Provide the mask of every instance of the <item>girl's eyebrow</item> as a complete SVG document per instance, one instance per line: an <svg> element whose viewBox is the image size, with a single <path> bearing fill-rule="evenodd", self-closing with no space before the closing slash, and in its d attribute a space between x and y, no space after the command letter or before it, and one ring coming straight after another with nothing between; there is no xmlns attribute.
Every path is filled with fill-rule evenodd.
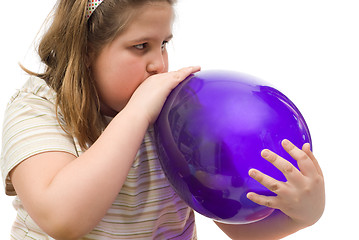
<svg viewBox="0 0 359 240"><path fill-rule="evenodd" d="M135 43L142 42L147 42L156 38L146 37L142 37L144 38L140 38L131 40L131 42ZM166 41L170 41L173 37L173 36L172 32L168 37L165 38Z"/></svg>

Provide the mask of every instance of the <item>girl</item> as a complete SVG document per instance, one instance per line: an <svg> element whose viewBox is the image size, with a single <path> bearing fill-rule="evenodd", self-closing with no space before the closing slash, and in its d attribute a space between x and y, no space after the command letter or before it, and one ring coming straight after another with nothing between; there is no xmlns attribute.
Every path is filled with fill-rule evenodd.
<svg viewBox="0 0 359 240"><path fill-rule="evenodd" d="M12 98L7 108L3 131L3 145L1 159L2 172L7 194L17 195L14 204L18 212L12 231L11 239L197 239L193 212L172 190L160 167L152 139L152 124L156 119L168 94L180 82L192 73L199 71L200 67L189 67L173 72L168 72L168 60L166 45L172 38L173 6L175 0L59 0L52 24L40 43L38 52L46 67L44 73L37 74L25 69L32 77ZM287 182L279 182L253 169L248 174L276 193L277 197L267 197L249 193L248 198L257 203L278 209L274 214L260 222L244 225L216 224L233 239L268 239L281 238L313 224L320 218L324 208L324 181L320 168L307 143L301 151L285 139L283 146L298 162L301 172L297 171L290 163L268 150L263 150L262 156L281 170L287 178Z"/></svg>

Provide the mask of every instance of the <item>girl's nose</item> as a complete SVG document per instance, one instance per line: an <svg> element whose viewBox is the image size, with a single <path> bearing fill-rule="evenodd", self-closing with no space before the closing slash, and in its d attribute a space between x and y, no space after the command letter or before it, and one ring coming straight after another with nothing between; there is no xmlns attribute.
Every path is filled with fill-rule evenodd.
<svg viewBox="0 0 359 240"><path fill-rule="evenodd" d="M165 56L163 51L160 51L156 53L153 53L147 66L147 72L152 75L164 72L166 69L167 62L166 60L166 56Z"/></svg>

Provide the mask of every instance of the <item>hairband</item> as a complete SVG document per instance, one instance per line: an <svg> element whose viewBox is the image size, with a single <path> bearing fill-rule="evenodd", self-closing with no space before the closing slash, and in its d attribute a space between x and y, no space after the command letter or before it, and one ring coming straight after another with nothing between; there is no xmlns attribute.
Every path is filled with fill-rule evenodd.
<svg viewBox="0 0 359 240"><path fill-rule="evenodd" d="M87 19L89 19L91 15L95 10L104 0L88 0L87 8L86 11L86 15Z"/></svg>

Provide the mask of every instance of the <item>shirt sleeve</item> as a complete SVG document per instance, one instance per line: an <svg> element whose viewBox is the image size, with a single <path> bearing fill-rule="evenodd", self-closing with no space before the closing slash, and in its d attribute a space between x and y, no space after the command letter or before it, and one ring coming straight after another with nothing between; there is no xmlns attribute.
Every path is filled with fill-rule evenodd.
<svg viewBox="0 0 359 240"><path fill-rule="evenodd" d="M11 170L20 163L30 157L40 153L52 151L63 151L78 156L74 139L62 129L58 122L56 115L55 107L53 103L47 99L30 92L23 92L19 91L12 99L8 105L5 112L4 118L2 138L1 167L2 178L5 189L6 195L16 195L16 193L9 176Z"/></svg>

